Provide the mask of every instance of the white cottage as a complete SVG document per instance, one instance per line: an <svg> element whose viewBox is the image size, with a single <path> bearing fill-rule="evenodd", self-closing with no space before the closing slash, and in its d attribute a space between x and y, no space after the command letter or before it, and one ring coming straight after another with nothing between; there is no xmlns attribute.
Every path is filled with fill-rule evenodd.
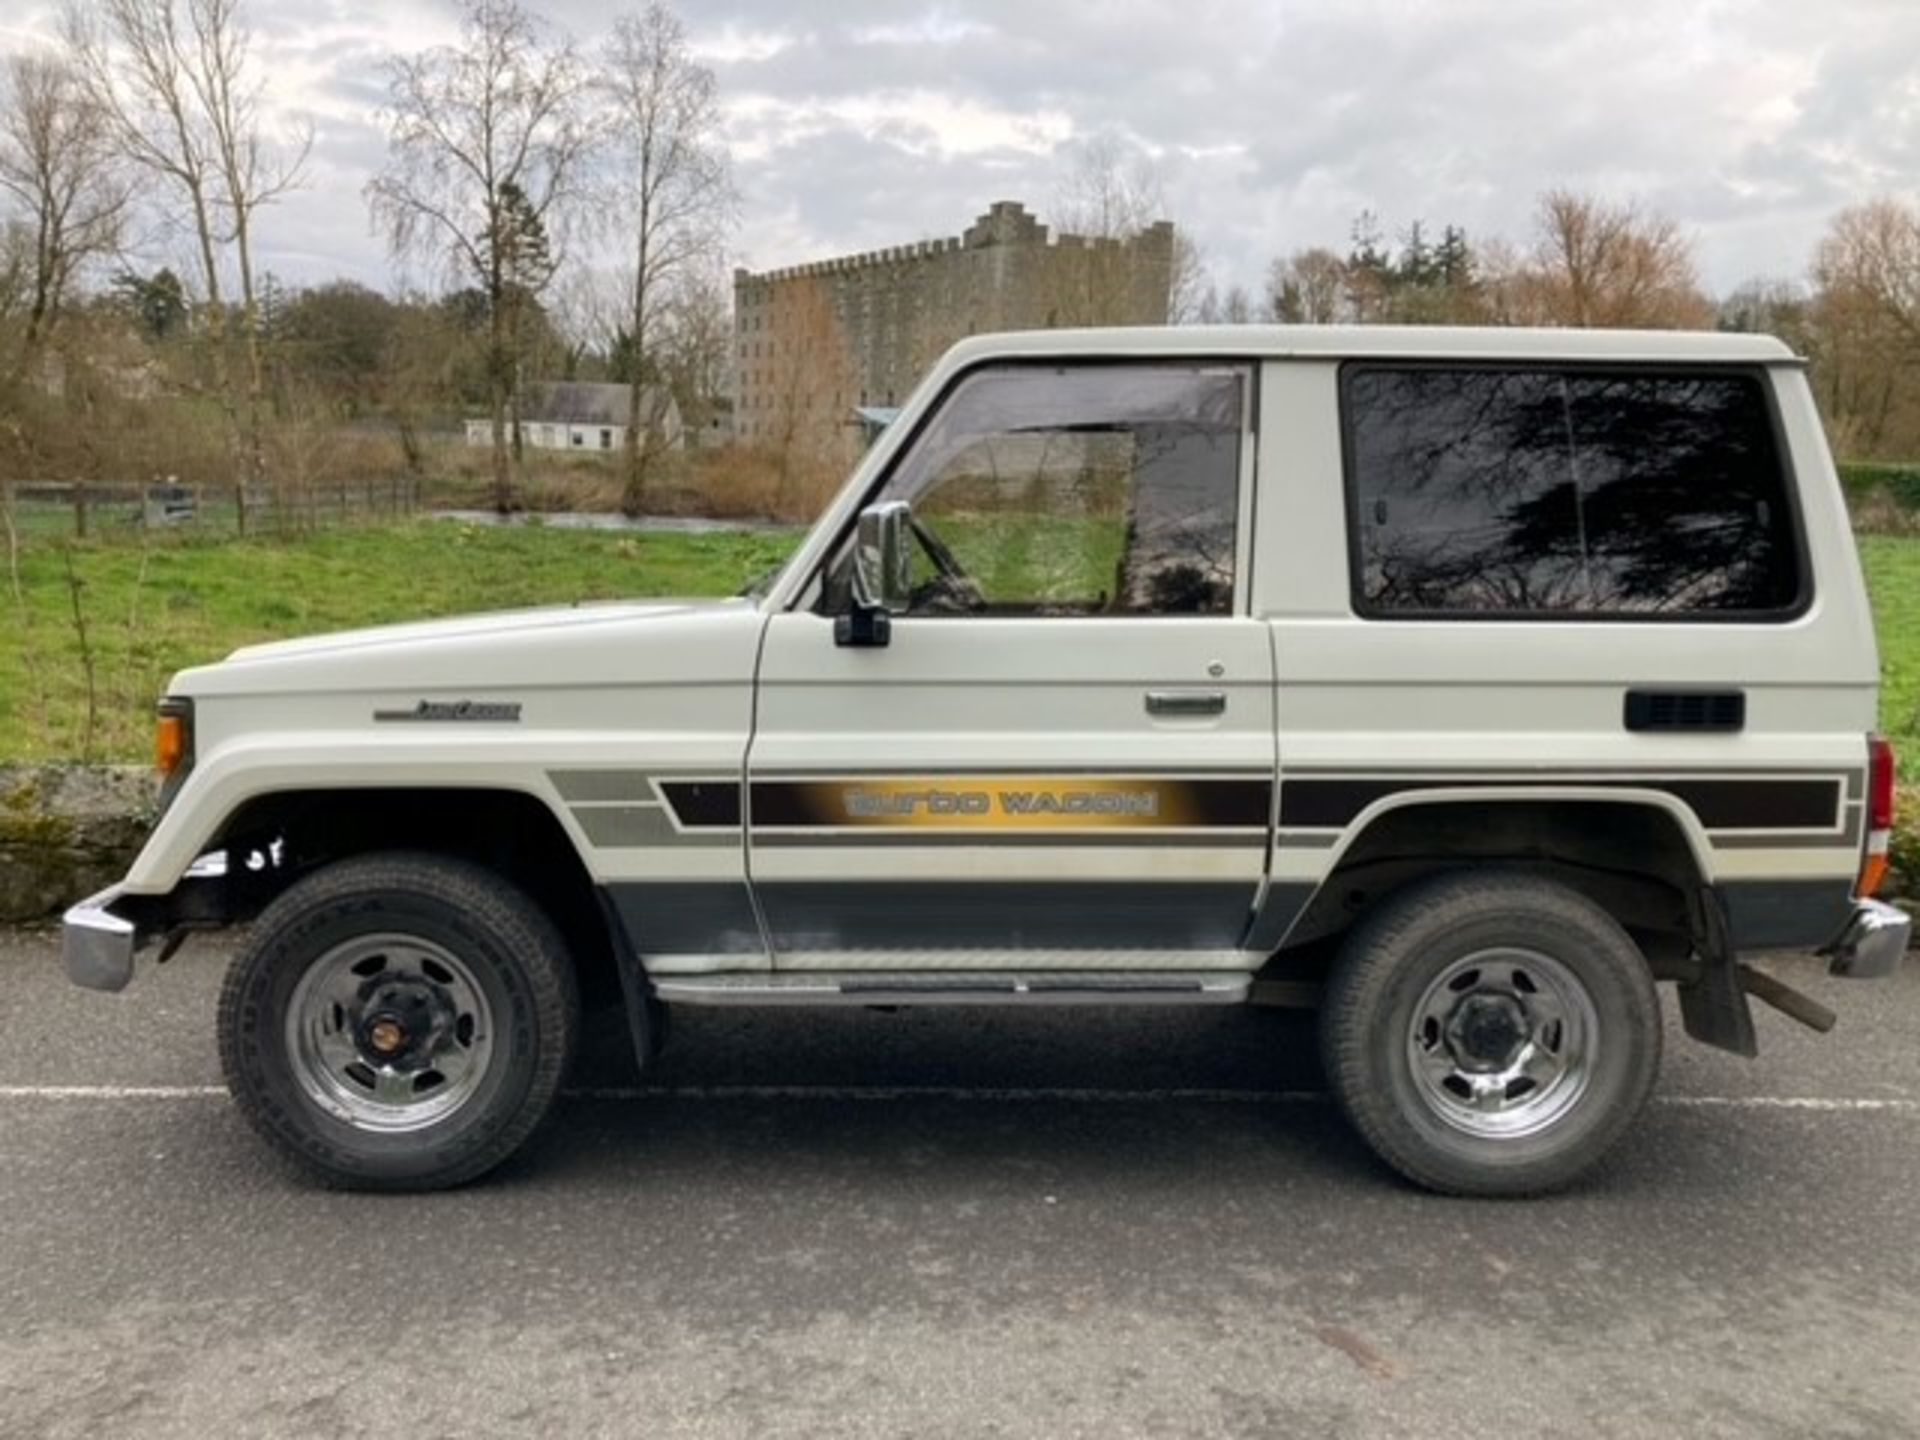
<svg viewBox="0 0 1920 1440"><path fill-rule="evenodd" d="M519 420L524 444L532 448L581 451L612 451L624 448L632 387L624 384L577 382L541 382L526 386ZM649 385L642 392L642 416L649 418L662 448L679 449L684 443L683 427L676 402L665 388ZM467 418L465 430L467 444L482 447L491 444L491 419Z"/></svg>

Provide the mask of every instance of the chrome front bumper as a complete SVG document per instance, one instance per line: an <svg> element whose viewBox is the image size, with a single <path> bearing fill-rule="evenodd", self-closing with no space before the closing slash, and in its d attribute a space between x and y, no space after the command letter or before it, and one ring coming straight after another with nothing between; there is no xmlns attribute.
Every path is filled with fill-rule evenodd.
<svg viewBox="0 0 1920 1440"><path fill-rule="evenodd" d="M131 980L138 937L134 923L114 913L111 908L123 893L121 886L113 886L74 905L64 914L62 930L63 961L69 980L80 987L110 992L123 989Z"/></svg>
<svg viewBox="0 0 1920 1440"><path fill-rule="evenodd" d="M1853 913L1837 939L1819 953L1830 958L1829 973L1846 978L1865 979L1883 978L1895 973L1908 949L1911 931L1911 917L1896 907L1877 900L1857 900Z"/></svg>

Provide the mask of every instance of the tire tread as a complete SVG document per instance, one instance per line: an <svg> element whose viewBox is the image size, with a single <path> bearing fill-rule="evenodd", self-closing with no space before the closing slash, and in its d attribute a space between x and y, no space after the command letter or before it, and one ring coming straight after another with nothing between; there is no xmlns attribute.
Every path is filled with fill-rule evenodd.
<svg viewBox="0 0 1920 1440"><path fill-rule="evenodd" d="M1320 1028L1323 1063L1336 1101L1375 1153L1406 1178L1423 1188L1447 1195L1525 1197L1562 1189L1599 1162L1621 1139L1644 1107L1657 1074L1661 1035L1658 1001L1650 973L1636 945L1610 914L1587 897L1559 883L1523 871L1496 869L1445 873L1414 882L1376 908L1357 925L1340 952L1323 999ZM1389 1090L1377 1083L1370 1022L1377 1019L1387 992L1422 938L1457 921L1479 921L1504 916L1532 926L1544 920L1585 931L1609 953L1609 963L1623 981L1625 1024L1648 1051L1645 1064L1629 1071L1624 1091L1576 1149L1533 1163L1495 1170L1468 1165L1413 1141Z"/></svg>
<svg viewBox="0 0 1920 1440"><path fill-rule="evenodd" d="M417 1191L461 1186L494 1168L523 1145L546 1118L570 1064L580 1027L580 1002L573 964L556 926L520 889L478 864L428 852L393 851L338 861L295 882L254 921L248 940L229 967L220 992L217 1017L220 1059L229 1090L247 1121L269 1145L315 1179L334 1188ZM271 1103L244 1052L251 992L291 931L323 911L383 894L423 898L449 907L517 959L530 994L539 1035L533 1071L522 1103L457 1163L422 1173L384 1173L377 1167L347 1171L325 1159L311 1136L302 1132L284 1105Z"/></svg>

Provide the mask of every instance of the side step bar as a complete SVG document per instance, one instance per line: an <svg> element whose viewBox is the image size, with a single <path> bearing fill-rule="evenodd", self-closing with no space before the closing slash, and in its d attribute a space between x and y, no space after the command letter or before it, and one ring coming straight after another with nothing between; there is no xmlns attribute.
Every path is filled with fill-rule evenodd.
<svg viewBox="0 0 1920 1440"><path fill-rule="evenodd" d="M669 1003L715 1006L795 1006L888 1007L912 1005L1229 1005L1248 1001L1253 977L1241 972L1112 972L998 973L866 972L660 976L652 982L657 999Z"/></svg>

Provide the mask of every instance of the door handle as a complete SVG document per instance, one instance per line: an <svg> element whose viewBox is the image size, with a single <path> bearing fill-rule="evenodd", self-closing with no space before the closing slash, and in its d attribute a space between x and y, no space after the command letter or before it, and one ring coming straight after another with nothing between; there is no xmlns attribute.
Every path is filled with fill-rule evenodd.
<svg viewBox="0 0 1920 1440"><path fill-rule="evenodd" d="M1201 717L1222 715L1226 709L1227 697L1224 691L1183 690L1179 691L1148 691L1145 696L1145 709L1151 715L1173 717Z"/></svg>

